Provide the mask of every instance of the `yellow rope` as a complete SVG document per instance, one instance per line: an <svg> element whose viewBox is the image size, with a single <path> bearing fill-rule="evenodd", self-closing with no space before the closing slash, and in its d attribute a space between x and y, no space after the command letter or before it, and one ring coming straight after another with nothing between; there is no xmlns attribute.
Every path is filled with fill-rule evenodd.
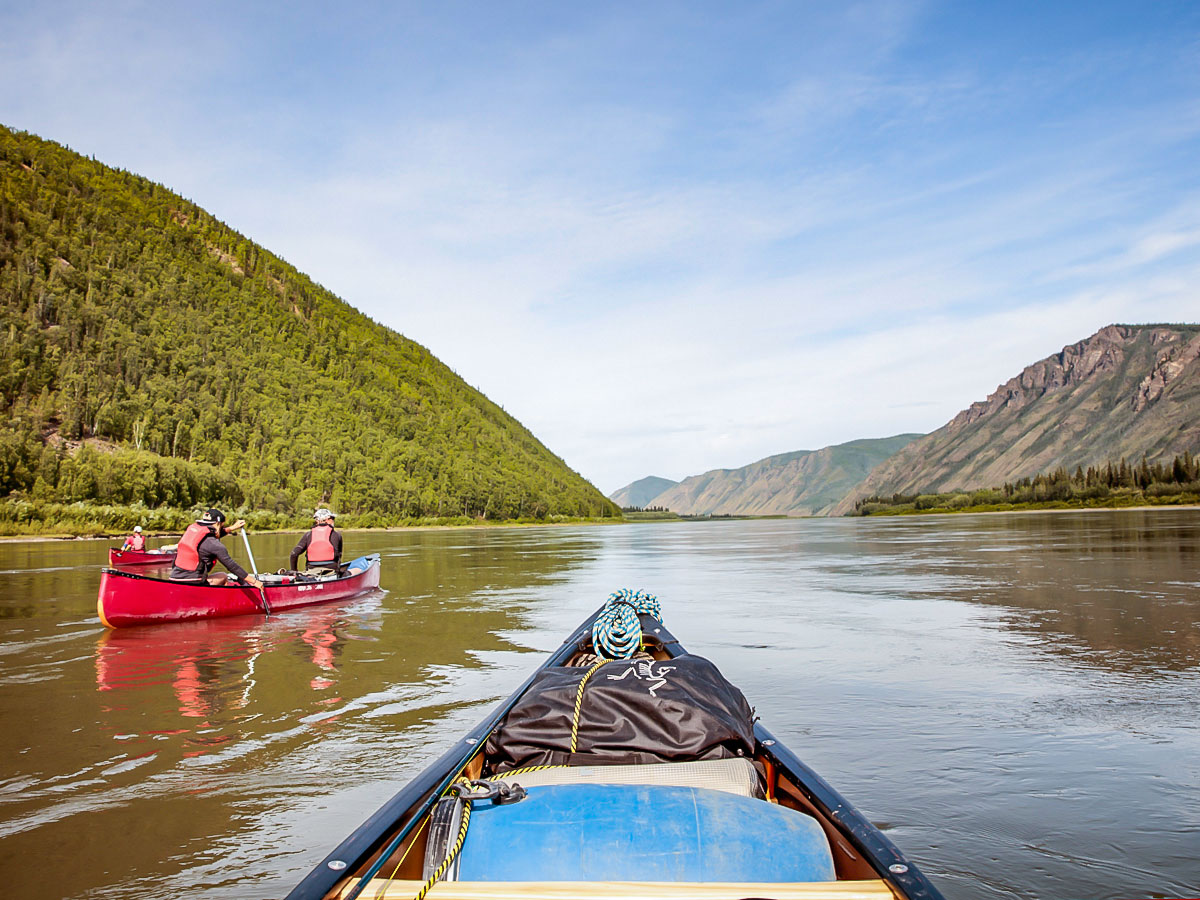
<svg viewBox="0 0 1200 900"><path fill-rule="evenodd" d="M414 900L423 900L434 884L438 881L461 850L465 839L472 809L472 801L465 799L462 819L459 831L454 844L441 864L420 889Z"/></svg>
<svg viewBox="0 0 1200 900"><path fill-rule="evenodd" d="M401 858L391 873L385 879L381 890L386 890L387 884L395 878L399 869L409 854L416 845L421 832L429 823L431 819L431 815L425 818L417 830Z"/></svg>
<svg viewBox="0 0 1200 900"><path fill-rule="evenodd" d="M581 680L578 688L573 717L571 738L570 745L570 752L574 754L577 750L578 727L584 688L587 682L592 675L609 660L601 660L593 665L585 674Z"/></svg>
<svg viewBox="0 0 1200 900"><path fill-rule="evenodd" d="M472 800L465 800L462 820L456 840L443 861L419 891L413 900L423 900L431 888L442 876L461 850L465 840L472 809ZM577 693L573 719L570 749L572 753L576 752L578 735L578 727L584 687L589 678L609 660L600 660L587 671L581 680ZM516 775L556 768L567 768L561 765L536 765L516 769L503 773L499 777L510 777ZM389 879L399 870L399 863ZM416 842L415 837L409 851Z"/></svg>
<svg viewBox="0 0 1200 900"><path fill-rule="evenodd" d="M488 777L495 779L506 779L513 776L551 769L562 768L569 767L565 765L535 765L510 770L493 775Z"/></svg>

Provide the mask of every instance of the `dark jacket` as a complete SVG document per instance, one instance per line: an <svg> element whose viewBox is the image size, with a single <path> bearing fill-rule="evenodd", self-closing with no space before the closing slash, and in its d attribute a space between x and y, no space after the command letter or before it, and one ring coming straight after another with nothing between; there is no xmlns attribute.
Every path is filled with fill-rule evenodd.
<svg viewBox="0 0 1200 900"><path fill-rule="evenodd" d="M307 551L312 536L311 529L303 535L290 554L289 563L289 569L295 570L300 556ZM335 550L335 558L332 562L332 567L337 567L340 563L342 552L342 535L333 529L330 534L329 539ZM316 561L308 560L309 566L331 563L325 560Z"/></svg>
<svg viewBox="0 0 1200 900"><path fill-rule="evenodd" d="M227 549L218 538L210 534L201 541L197 548L203 575L198 577L196 573L173 566L169 576L171 580L196 582L202 580L218 561L239 579L244 581L249 573L233 559Z"/></svg>

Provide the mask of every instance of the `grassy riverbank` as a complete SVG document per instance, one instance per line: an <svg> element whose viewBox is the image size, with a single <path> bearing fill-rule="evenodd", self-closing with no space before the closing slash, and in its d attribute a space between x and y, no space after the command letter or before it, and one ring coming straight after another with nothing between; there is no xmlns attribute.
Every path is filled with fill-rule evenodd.
<svg viewBox="0 0 1200 900"><path fill-rule="evenodd" d="M203 509L153 508L140 505L105 505L80 502L61 503L9 497L0 501L0 537L97 537L127 533L138 524L149 534L179 534L202 514ZM364 530L419 527L510 526L559 524L578 524L622 521L614 518L595 519L565 516L529 517L514 519L488 519L463 516L407 518L384 517L374 513L338 516L340 530ZM225 509L230 522L243 517L252 532L297 531L310 527L312 519L306 515L255 510Z"/></svg>
<svg viewBox="0 0 1200 900"><path fill-rule="evenodd" d="M1141 491L1131 491L1102 498L1075 498L1064 500L1053 500L1010 502L969 502L969 495L958 494L936 495L936 499L930 500L934 495L922 495L919 507L915 501L872 508L859 513L866 516L889 516L960 513L1100 509L1116 509L1200 505L1200 492L1186 491L1170 495L1149 495ZM968 496L968 502L961 501L963 496Z"/></svg>
<svg viewBox="0 0 1200 900"><path fill-rule="evenodd" d="M1072 474L1061 467L1048 474L1041 474L997 487L913 495L873 496L857 501L855 515L903 515L929 513L1015 511L1026 510L1122 508L1141 506L1169 506L1192 505L1200 501L1200 461L1188 451L1169 462L1148 463L1144 456L1139 464L1130 465L1126 459L1083 470L1081 466Z"/></svg>

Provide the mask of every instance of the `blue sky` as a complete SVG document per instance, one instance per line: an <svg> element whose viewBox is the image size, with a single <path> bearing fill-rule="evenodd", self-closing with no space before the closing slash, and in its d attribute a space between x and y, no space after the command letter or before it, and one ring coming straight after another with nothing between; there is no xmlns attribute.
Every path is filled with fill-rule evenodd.
<svg viewBox="0 0 1200 900"><path fill-rule="evenodd" d="M548 446L607 493L649 473L675 479L780 453L907 431L931 431L1029 364L1114 322L1200 321L1200 3L358 3L0 3L0 120L164 183L283 257L362 311L421 343L528 426Z"/></svg>

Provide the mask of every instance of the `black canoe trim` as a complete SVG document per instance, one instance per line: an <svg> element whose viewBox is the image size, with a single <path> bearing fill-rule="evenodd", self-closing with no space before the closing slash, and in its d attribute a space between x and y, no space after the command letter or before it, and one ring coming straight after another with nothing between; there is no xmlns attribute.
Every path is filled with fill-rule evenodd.
<svg viewBox="0 0 1200 900"><path fill-rule="evenodd" d="M447 782L466 764L542 670L565 663L577 650L590 648L590 629L600 610L596 611L502 703L481 723L406 786L340 844L286 896L286 900L321 900L350 872L357 871L370 856L381 848L402 820L409 824L418 821L432 806L440 793L437 786ZM799 786L806 797L830 819L883 880L889 883L907 900L944 900L942 894L898 848L821 777L784 746L760 723L754 724L757 749ZM687 652L663 624L643 615L642 624L646 640L673 657ZM893 871L890 867L905 867L903 872Z"/></svg>
<svg viewBox="0 0 1200 900"><path fill-rule="evenodd" d="M788 773L808 799L834 823L884 880L891 883L909 900L944 900L941 893L933 886L915 864L905 858L898 848L818 774L805 764L780 742L760 723L755 723L755 734L761 752L781 771ZM903 873L892 872L890 866L905 866Z"/></svg>
<svg viewBox="0 0 1200 900"><path fill-rule="evenodd" d="M453 777L482 746L486 739L543 669L562 664L573 656L581 640L588 634L599 609L548 658L542 663L510 697L495 708L490 715L399 792L339 845L287 895L286 900L321 900L350 872L358 870L365 860L383 846L389 835L402 820L418 821L438 798L435 788L449 777ZM335 870L330 863L339 864Z"/></svg>

